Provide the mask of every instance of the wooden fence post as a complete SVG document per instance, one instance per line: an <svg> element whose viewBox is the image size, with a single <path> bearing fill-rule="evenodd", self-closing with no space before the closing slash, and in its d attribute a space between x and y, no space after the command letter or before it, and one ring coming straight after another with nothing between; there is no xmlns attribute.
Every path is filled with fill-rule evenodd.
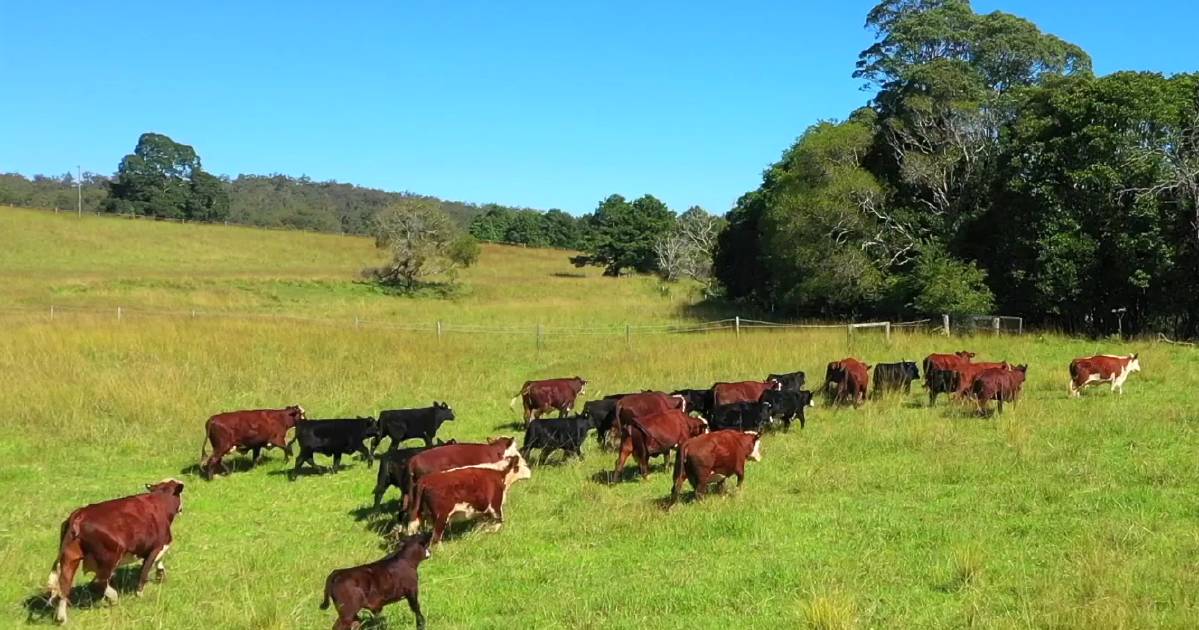
<svg viewBox="0 0 1199 630"><path fill-rule="evenodd" d="M442 324L441 320L437 320L436 325L436 332L438 341L440 341L443 333Z"/></svg>
<svg viewBox="0 0 1199 630"><path fill-rule="evenodd" d="M992 325L994 332L995 337L1000 335L1000 317L992 317Z"/></svg>
<svg viewBox="0 0 1199 630"><path fill-rule="evenodd" d="M740 320L740 316L735 316L735 328L736 336L739 338L741 334Z"/></svg>
<svg viewBox="0 0 1199 630"><path fill-rule="evenodd" d="M536 342L537 350L541 350L543 346L543 325L538 322L536 332Z"/></svg>
<svg viewBox="0 0 1199 630"><path fill-rule="evenodd" d="M54 312L54 307L52 304L49 308L49 314L50 320L54 320L55 313Z"/></svg>
<svg viewBox="0 0 1199 630"><path fill-rule="evenodd" d="M354 319L354 326L357 330L360 326L360 320L358 316L356 315Z"/></svg>
<svg viewBox="0 0 1199 630"><path fill-rule="evenodd" d="M847 352L852 355L852 336L853 324L846 324L847 336Z"/></svg>
<svg viewBox="0 0 1199 630"><path fill-rule="evenodd" d="M1018 321L1018 335L1022 335L1023 333L1023 318L1019 316Z"/></svg>
<svg viewBox="0 0 1199 630"><path fill-rule="evenodd" d="M627 348L631 349L631 328L630 324L626 323L625 329L626 345Z"/></svg>
<svg viewBox="0 0 1199 630"><path fill-rule="evenodd" d="M950 322L950 316L947 314L943 314L942 317L943 330L943 334L947 337L951 335Z"/></svg>
<svg viewBox="0 0 1199 630"><path fill-rule="evenodd" d="M891 339L891 324L889 321L885 323L885 340L889 343Z"/></svg>
<svg viewBox="0 0 1199 630"><path fill-rule="evenodd" d="M122 309L121 307L117 307L116 312L118 322L122 320Z"/></svg>

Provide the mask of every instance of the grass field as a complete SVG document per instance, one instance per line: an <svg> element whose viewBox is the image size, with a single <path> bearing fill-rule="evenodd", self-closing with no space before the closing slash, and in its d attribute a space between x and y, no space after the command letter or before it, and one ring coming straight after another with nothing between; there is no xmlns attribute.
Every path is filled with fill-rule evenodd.
<svg viewBox="0 0 1199 630"><path fill-rule="evenodd" d="M915 393L850 410L812 409L806 430L768 436L742 490L664 511L668 474L606 486L599 480L615 458L589 442L585 461L543 467L511 491L502 532L463 529L422 566L423 605L431 628L782 628L1030 627L1087 628L1193 627L1199 616L1199 440L1193 392L1199 382L1199 354L1185 348L1040 336L956 338L863 333L853 353L873 363L968 347L982 356L1031 363L1024 399L1001 418L981 420L943 401L933 410ZM754 331L744 334L663 335L551 337L539 353L527 337L413 333L279 321L68 314L51 321L41 311L0 313L0 405L8 413L0 428L0 566L0 627L52 622L36 616L62 518L79 505L139 491L145 482L178 475L188 484L168 562L170 580L112 606L72 609L72 625L91 628L324 628L334 615L317 607L328 570L378 558L396 493L390 492L383 515L369 511L375 472L356 460L339 475L306 475L290 483L277 453L266 465L206 484L187 471L198 460L204 418L220 410L302 403L312 417L345 416L448 399L459 416L442 431L461 440L514 433L508 401L526 378L583 374L595 395L643 387L676 388L803 368L812 381L847 350L843 331ZM356 282L357 271L377 257L369 241L353 238L63 216L0 208L0 298L6 306L217 310L422 321L589 324L680 320L692 312L687 290L664 292L649 278L606 278L571 268L563 252L487 247L479 266L463 274L464 290L452 300L395 298ZM1141 350L1144 372L1131 377L1123 398L1095 388L1079 400L1067 400L1065 366L1072 356ZM388 609L386 627L411 627L411 616L403 604Z"/></svg>

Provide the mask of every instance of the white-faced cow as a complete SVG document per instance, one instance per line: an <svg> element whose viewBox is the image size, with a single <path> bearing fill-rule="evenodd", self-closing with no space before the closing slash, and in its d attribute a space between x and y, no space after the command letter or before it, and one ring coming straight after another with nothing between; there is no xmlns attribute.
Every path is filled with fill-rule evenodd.
<svg viewBox="0 0 1199 630"><path fill-rule="evenodd" d="M1071 378L1069 386L1070 396L1079 397L1083 388L1090 385L1096 385L1102 383L1111 383L1111 392L1123 394L1123 384L1131 373L1141 371L1138 353L1125 356L1109 355L1100 355L1075 359L1070 363L1069 368Z"/></svg>
<svg viewBox="0 0 1199 630"><path fill-rule="evenodd" d="M468 519L485 515L494 521L494 530L498 530L504 522L503 508L508 490L516 481L531 478L531 469L520 455L507 458L505 467L499 470L485 467L463 467L430 474L423 477L417 482L407 529L408 534L416 533L422 522L422 516L433 521L432 545L439 544L450 521L456 517Z"/></svg>
<svg viewBox="0 0 1199 630"><path fill-rule="evenodd" d="M676 455L670 504L674 504L677 500L685 480L689 480L695 492L696 500L702 499L714 477L719 476L721 486L729 476L737 476L739 486L744 482L746 460L761 461L760 436L757 432L744 432L733 430L721 430L688 439L681 444Z"/></svg>

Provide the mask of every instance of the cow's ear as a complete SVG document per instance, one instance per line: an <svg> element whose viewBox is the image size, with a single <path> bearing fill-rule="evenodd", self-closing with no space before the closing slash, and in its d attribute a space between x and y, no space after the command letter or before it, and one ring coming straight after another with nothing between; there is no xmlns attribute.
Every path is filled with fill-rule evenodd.
<svg viewBox="0 0 1199 630"><path fill-rule="evenodd" d="M182 483L177 483L174 492L175 496L180 496L184 489L184 484Z"/></svg>
<svg viewBox="0 0 1199 630"><path fill-rule="evenodd" d="M153 489L153 485L148 483L144 485L146 486L145 487L148 491Z"/></svg>

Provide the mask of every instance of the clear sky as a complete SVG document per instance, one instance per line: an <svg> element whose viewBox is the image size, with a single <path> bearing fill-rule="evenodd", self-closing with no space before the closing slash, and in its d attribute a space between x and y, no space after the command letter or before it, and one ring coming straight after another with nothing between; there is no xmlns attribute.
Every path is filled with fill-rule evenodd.
<svg viewBox="0 0 1199 630"><path fill-rule="evenodd" d="M194 146L210 172L302 175L461 200L588 212L607 194L656 194L678 211L696 203L722 213L744 192L757 186L761 172L809 125L820 119L842 117L869 97L850 76L858 53L871 42L862 21L875 0L783 1L667 1L239 2L91 1L63 2L0 0L0 171L60 174L79 164L86 170L111 174L142 132L155 131ZM1013 12L1090 51L1099 74L1125 69L1199 71L1193 0L975 0L976 10Z"/></svg>

